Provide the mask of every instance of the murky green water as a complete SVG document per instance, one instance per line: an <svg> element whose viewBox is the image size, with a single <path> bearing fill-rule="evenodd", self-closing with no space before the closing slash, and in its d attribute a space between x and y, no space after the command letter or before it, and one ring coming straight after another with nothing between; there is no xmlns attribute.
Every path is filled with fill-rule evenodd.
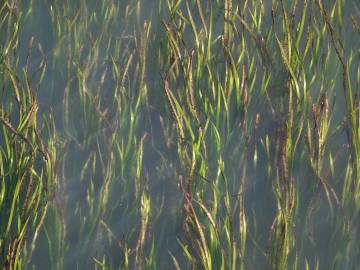
<svg viewBox="0 0 360 270"><path fill-rule="evenodd" d="M188 217L184 209L185 189L190 169L186 158L196 157L192 199L208 241L213 227L203 207L213 214L221 248L209 245L216 262L212 269L220 269L221 261L231 258L227 239L232 237L238 247L240 202L242 198L247 227L246 256L236 250L236 255L244 261L244 269L274 269L269 263L277 217L280 207L276 198L278 184L282 120L286 116L288 93L270 93L285 86L287 80L281 59L275 59L268 68L250 34L240 35L247 31L235 15L234 22L239 33L235 33L233 53L237 65L236 72L242 75L242 66L254 68L247 75L247 83L252 90L245 112L236 100L236 95L229 95L227 107L222 102L220 89L227 92L225 50L220 42L224 26L224 6L220 1L202 1L206 23L212 19L211 62L202 66L196 55L192 69L196 99L199 105L201 128L209 128L203 137L206 145L197 152L199 134L194 117L188 117L195 134L187 133L183 142L179 140L175 122L164 92L164 76L168 76L175 97L186 87L187 73L169 71L176 55L172 55L164 22L185 29L180 51L199 51L207 49L197 47L186 4L194 11L193 21L200 33L203 21L196 9L196 1L79 1L31 1L18 4L24 18L20 33L19 70L26 65L26 53L29 40L34 37L34 48L30 60L30 74L34 73L40 62L45 60L47 65L43 80L37 91L39 106L38 123L53 120L57 154L55 165L56 175L56 188L43 226L39 233L30 265L38 269L101 269L101 262L113 269L123 269L129 259L129 269L174 269L174 257L182 269L202 269L199 263L192 265L184 254L181 244L189 247L189 252L195 254L193 241L201 241L197 232L185 233L184 224ZM348 135L342 125L347 116L342 86L342 71L329 35L324 35L317 45L316 36L327 30L320 18L305 22L305 29L313 27L315 37L309 48L310 55L318 45L321 57L313 64L310 56L299 66L313 65L313 71L307 73L308 92L293 103L292 143L300 140L286 169L290 172L289 181L295 185L294 205L289 231L293 232L289 245L288 260L299 268L291 269L318 269L347 269L359 266L359 247L356 242L360 234L357 198L344 183L352 179L349 185L356 189L357 176L350 177ZM337 1L342 25L336 25L345 59L353 61L348 75L352 83L354 100L359 97L359 34L353 30L351 16L359 21L359 5L354 1ZM321 92L328 98L330 130L325 142L321 176L327 183L325 189L313 172L306 141L314 128L311 106L315 103L319 109ZM263 10L250 3L246 19L251 26L251 10L258 10L253 19L264 16L260 31L270 29L272 20L282 22L282 14L271 17L271 1L264 3ZM283 39L282 23L278 23L274 30L262 33L269 38L269 54L280 57L274 34ZM270 74L267 97L261 89L265 72ZM171 17L167 4L179 2L179 12ZM215 148L216 135L211 126L217 127L221 148ZM241 56L241 42L249 44L243 61ZM294 21L299 23L302 14L300 6L294 14ZM306 114L296 105L303 102L308 97ZM185 99L178 98L183 103L178 106L190 115ZM330 13L335 1L325 1L325 8ZM219 115L205 104L221 107ZM224 228L231 223L233 230L230 237ZM309 8L307 18L320 16ZM212 101L212 85L219 93ZM144 242L140 242L142 226L145 226ZM303 37L299 46L303 48L309 38ZM151 25L147 39L145 25ZM285 1L289 11L293 2ZM306 76L300 70L298 80ZM221 259L221 250L229 256ZM150 205L147 213L145 205L148 199ZM212 70L212 84L208 70Z"/></svg>

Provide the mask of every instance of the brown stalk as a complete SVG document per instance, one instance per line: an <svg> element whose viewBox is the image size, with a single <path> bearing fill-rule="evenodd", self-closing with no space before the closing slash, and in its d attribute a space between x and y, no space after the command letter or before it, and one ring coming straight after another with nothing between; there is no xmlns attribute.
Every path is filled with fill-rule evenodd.
<svg viewBox="0 0 360 270"><path fill-rule="evenodd" d="M5 118L1 116L0 117L0 122L11 132L15 135L19 137L27 144L32 148L30 149L34 149L34 147L30 140L21 133L16 130L10 122L10 121ZM46 154L46 150L41 148L37 148L37 152L38 150L42 155L45 160L48 161L48 155Z"/></svg>

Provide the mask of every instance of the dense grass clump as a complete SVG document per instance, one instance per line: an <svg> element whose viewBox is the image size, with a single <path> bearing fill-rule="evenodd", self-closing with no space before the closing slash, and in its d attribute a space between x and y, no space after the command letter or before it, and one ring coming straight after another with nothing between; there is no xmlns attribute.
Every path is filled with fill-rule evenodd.
<svg viewBox="0 0 360 270"><path fill-rule="evenodd" d="M3 269L298 269L360 269L359 228L360 194L360 67L360 4L349 0L210 1L188 0L129 0L29 1L5 0L0 5L0 264Z"/></svg>

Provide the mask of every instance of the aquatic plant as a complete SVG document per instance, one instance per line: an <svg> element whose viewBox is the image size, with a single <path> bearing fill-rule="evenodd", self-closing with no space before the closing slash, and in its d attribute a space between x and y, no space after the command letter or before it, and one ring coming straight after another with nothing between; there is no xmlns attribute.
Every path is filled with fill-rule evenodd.
<svg viewBox="0 0 360 270"><path fill-rule="evenodd" d="M344 0L216 1L183 0L71 1L13 1L7 0L1 3L0 38L0 263L4 269L320 269L358 269L360 251L356 241L360 233L358 224L360 204L359 50L360 18L359 3Z"/></svg>

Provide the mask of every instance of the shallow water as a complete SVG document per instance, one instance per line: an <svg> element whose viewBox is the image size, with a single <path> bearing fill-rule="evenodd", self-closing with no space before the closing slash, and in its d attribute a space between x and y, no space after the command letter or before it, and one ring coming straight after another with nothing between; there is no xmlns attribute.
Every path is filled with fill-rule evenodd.
<svg viewBox="0 0 360 270"><path fill-rule="evenodd" d="M69 95L71 115L73 123L71 130L67 130L64 121L64 91L69 79L77 74L66 74L66 59L55 57L56 46L67 48L57 43L50 17L50 2L32 1L32 12L25 20L21 38L20 59L24 59L28 42L31 37L35 37L35 42L41 44L44 54L35 51L31 57L30 72L38 66L38 62L45 57L48 67L38 93L40 106L39 115L52 113L55 120L58 144L64 154L60 157L59 180L60 186L55 207L61 208L61 221L65 222L63 264L63 269L86 269L93 264L92 256L100 260L105 253L116 264L120 265L124 259L116 243L108 244L109 235L101 225L95 228L87 227L86 218L93 209L88 205L89 189L86 181L93 180L92 195L96 198L100 197L104 168L89 169L83 174L79 173L93 152L97 159L108 159L107 153L98 153L98 148L105 147L95 139L87 143L85 137L95 138L100 134L110 134L94 127L88 131L84 127L82 118L76 119L77 113L82 117L78 104L77 83L71 83ZM154 208L148 238L154 241L158 269L170 269L173 265L169 253L178 258L183 270L189 267L184 259L178 240L184 240L182 206L182 195L179 186L179 178L185 174L177 155L176 134L168 145L164 144L166 138L162 128L161 117L168 125L170 116L166 112L163 102L162 82L159 74L164 72L158 64L156 49L163 46L161 19L156 14L157 1L141 1L141 11L129 20L127 29L109 29L109 36L119 37L119 33L127 32L131 34L142 27L145 21L151 20L153 36L149 43L146 76L146 85L149 93L148 108L142 112L138 129L135 134L140 138L145 134L142 169L144 182ZM277 123L278 119L269 118L269 109L264 101L255 96L249 110L251 116L261 115L261 121L255 144L257 151L257 166L250 166L245 181L245 207L249 220L249 239L249 250L257 265L248 264L249 269L259 269L266 266L266 259L261 248L268 249L269 235L277 209L272 183L267 174L268 161L261 142L268 135L272 144L272 153L275 157ZM311 183L314 179L308 164L293 164L293 175L297 187L301 191L297 200L304 202L298 208L299 215L294 222L296 229L295 238L307 235L307 239L296 239L305 246L301 259L312 258L309 263L313 268L318 258L321 269L330 269L331 255L337 252L330 247L337 239L328 223L330 210L326 207L326 197L320 187L314 188ZM116 194L131 193L124 196L135 203L136 199L132 189L124 190L123 182L132 181L133 167L118 180L117 190L111 190L112 195L108 204L110 210L100 218L106 221L113 234L133 246L135 242L140 218L132 212L131 205L121 205ZM235 203L239 179L243 168L243 164L238 164L241 159L243 146L238 143L241 132L234 123L233 138L229 140L222 153L226 167L226 173L231 176L232 203ZM47 269L57 263L51 262L48 245L51 233L56 233L50 218L45 227L48 231L39 237L32 263L40 269ZM334 123L338 123L343 117L344 101L341 92L341 80L333 87L339 91L333 110ZM340 132L331 139L330 152L343 151L346 140L345 132ZM113 98L107 95L114 86L114 81L107 77L108 81L102 87L104 101L100 108L112 107ZM315 224L309 228L309 232L304 232L306 225L302 217L307 217L311 207L316 208ZM359 47L359 39L345 29L346 45L355 49ZM88 83L89 90L95 87L99 81L99 74L107 68L104 63ZM343 172L341 159L347 158L340 155L338 174L331 179L339 189L341 184L336 182L336 177L340 177ZM216 163L209 158L209 177L215 177L217 172ZM109 61L105 48L100 53L99 60ZM353 3L347 1L343 13L350 12ZM62 251L55 248L54 259L57 260ZM214 25L215 33L220 32L223 25ZM235 109L232 118L236 124L238 117ZM101 29L101 25L91 30L96 34ZM152 242L148 241L145 250L149 252ZM84 50L91 49L91 44L83 44ZM350 77L355 78L356 71L352 69ZM344 24L350 24L349 18L345 16ZM122 132L126 134L127 123L121 123L125 128ZM54 245L62 241L53 237ZM249 156L248 163L253 163L253 156ZM266 13L270 15L270 8L265 6ZM318 201L313 204L312 197L317 197ZM112 118L120 117L115 111ZM261 84L260 79L256 79L256 85ZM200 24L200 18L196 17L195 21ZM337 80L342 74L335 74ZM86 239L87 231L91 236ZM189 38L189 47L193 41ZM299 156L304 154L299 150ZM132 118L129 112L128 119Z"/></svg>

